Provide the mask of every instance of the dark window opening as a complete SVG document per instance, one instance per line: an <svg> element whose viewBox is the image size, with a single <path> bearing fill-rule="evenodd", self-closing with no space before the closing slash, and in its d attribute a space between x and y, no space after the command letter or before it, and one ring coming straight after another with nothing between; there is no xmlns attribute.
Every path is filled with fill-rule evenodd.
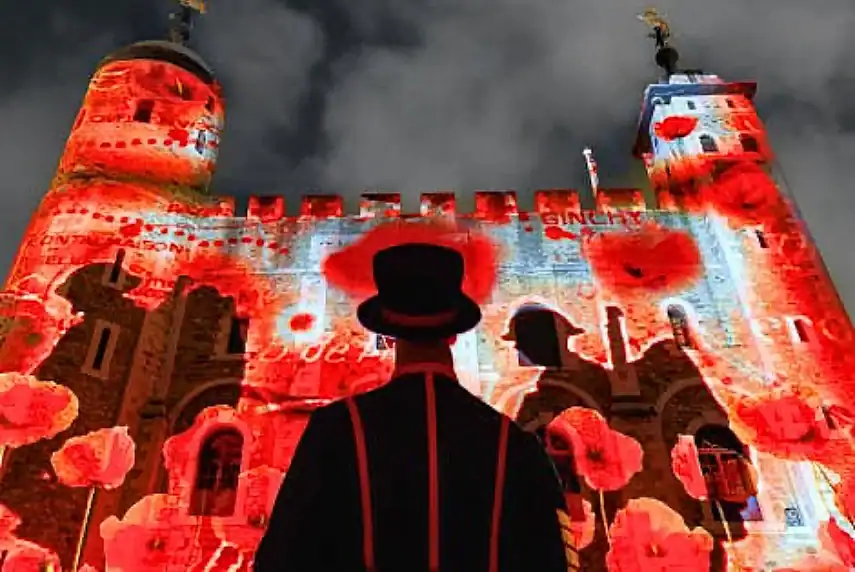
<svg viewBox="0 0 855 572"><path fill-rule="evenodd" d="M228 354L245 354L247 333L249 320L235 317L231 318L226 350Z"/></svg>
<svg viewBox="0 0 855 572"><path fill-rule="evenodd" d="M765 249L770 248L764 232L758 229L754 231L759 247Z"/></svg>
<svg viewBox="0 0 855 572"><path fill-rule="evenodd" d="M117 253L115 261L110 270L108 277L108 284L112 285L116 285L119 283L122 273L122 266L125 256L125 249L120 249Z"/></svg>
<svg viewBox="0 0 855 572"><path fill-rule="evenodd" d="M214 112L215 106L215 102L214 98L209 96L206 103L205 108L208 112Z"/></svg>
<svg viewBox="0 0 855 572"><path fill-rule="evenodd" d="M711 136L706 134L702 134L699 138L702 150L705 153L715 153L718 151L718 147L715 141Z"/></svg>
<svg viewBox="0 0 855 572"><path fill-rule="evenodd" d="M109 328L104 327L97 333L98 339L95 353L92 361L92 365L91 369L95 371L101 371L105 365L104 363L107 351L112 336L112 332Z"/></svg>
<svg viewBox="0 0 855 572"><path fill-rule="evenodd" d="M690 110L694 110L696 109L696 105L695 102L691 101L687 101L687 108Z"/></svg>
<svg viewBox="0 0 855 572"><path fill-rule="evenodd" d="M743 149L746 152L756 153L759 152L759 147L758 142L756 138L752 136L742 134L744 135L740 135L740 142Z"/></svg>
<svg viewBox="0 0 855 572"><path fill-rule="evenodd" d="M810 337L807 324L804 319L799 318L795 318L793 321L793 327L795 331L797 341L800 343L807 343L810 341Z"/></svg>
<svg viewBox="0 0 855 572"><path fill-rule="evenodd" d="M146 123L151 123L154 106L154 100L141 100L137 102L137 106L133 118L133 122Z"/></svg>
<svg viewBox="0 0 855 572"><path fill-rule="evenodd" d="M672 336L679 347L686 348L690 348L694 347L691 332L687 315L684 309L677 305L670 305L667 310L667 316L669 320L672 331Z"/></svg>
<svg viewBox="0 0 855 572"><path fill-rule="evenodd" d="M562 355L560 339L555 312L544 311L526 311L518 313L513 319L513 335L518 355L518 363L522 366L539 366L551 368L560 368L562 364Z"/></svg>
<svg viewBox="0 0 855 572"><path fill-rule="evenodd" d="M737 523L748 521L759 521L763 519L757 498L757 488L751 462L748 458L745 447L727 427L715 425L707 425L700 428L695 435L695 441L698 448L700 464L710 498L713 502L713 514L716 521L722 522L722 513L728 522Z"/></svg>
<svg viewBox="0 0 855 572"><path fill-rule="evenodd" d="M198 134L195 145L195 149L198 154L204 155L206 144L207 146L207 140L206 131L202 130Z"/></svg>
<svg viewBox="0 0 855 572"><path fill-rule="evenodd" d="M727 99L726 102L727 107L731 109L735 108L735 104L732 99Z"/></svg>
<svg viewBox="0 0 855 572"><path fill-rule="evenodd" d="M190 514L197 516L214 516L221 517L233 515L235 510L239 477L243 454L244 439L240 432L232 428L217 430L205 440L200 449L196 476L191 498Z"/></svg>

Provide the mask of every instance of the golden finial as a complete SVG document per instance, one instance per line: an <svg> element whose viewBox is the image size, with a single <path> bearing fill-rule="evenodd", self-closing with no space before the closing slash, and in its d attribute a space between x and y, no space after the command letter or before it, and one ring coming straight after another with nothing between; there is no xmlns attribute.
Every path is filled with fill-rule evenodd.
<svg viewBox="0 0 855 572"><path fill-rule="evenodd" d="M661 16L655 8L649 8L636 17L652 29L651 37L657 39L657 43L661 42L663 45L670 37L670 27L662 14Z"/></svg>

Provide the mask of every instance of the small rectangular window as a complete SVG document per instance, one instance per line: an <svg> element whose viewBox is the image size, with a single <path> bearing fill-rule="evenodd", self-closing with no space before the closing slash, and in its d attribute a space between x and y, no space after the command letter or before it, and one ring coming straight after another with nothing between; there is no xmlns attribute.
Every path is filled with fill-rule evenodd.
<svg viewBox="0 0 855 572"><path fill-rule="evenodd" d="M105 378L109 375L109 369L118 339L118 326L99 319L96 323L82 370L85 373L96 377Z"/></svg>
<svg viewBox="0 0 855 572"><path fill-rule="evenodd" d="M200 130L197 137L195 145L195 151L200 155L204 155L206 146L207 144L207 140L206 131Z"/></svg>
<svg viewBox="0 0 855 572"><path fill-rule="evenodd" d="M154 100L139 100L133 117L133 122L144 123L151 123L154 105Z"/></svg>
<svg viewBox="0 0 855 572"><path fill-rule="evenodd" d="M727 99L726 101L727 107L731 109L735 108L735 104L732 99Z"/></svg>
<svg viewBox="0 0 855 572"><path fill-rule="evenodd" d="M763 231L758 228L755 232L755 237L760 248L764 249L768 249L769 245L767 240Z"/></svg>
<svg viewBox="0 0 855 572"><path fill-rule="evenodd" d="M696 105L695 102L691 101L687 101L687 108L690 110L694 110L696 109Z"/></svg>
<svg viewBox="0 0 855 572"><path fill-rule="evenodd" d="M246 337L249 320L235 317L231 317L226 348L226 353L233 355L241 355L245 353L246 347Z"/></svg>
<svg viewBox="0 0 855 572"><path fill-rule="evenodd" d="M120 249L117 253L116 258L112 265L109 266L104 277L104 284L114 288L121 289L124 281L125 274L123 268L123 264L126 254L124 249Z"/></svg>

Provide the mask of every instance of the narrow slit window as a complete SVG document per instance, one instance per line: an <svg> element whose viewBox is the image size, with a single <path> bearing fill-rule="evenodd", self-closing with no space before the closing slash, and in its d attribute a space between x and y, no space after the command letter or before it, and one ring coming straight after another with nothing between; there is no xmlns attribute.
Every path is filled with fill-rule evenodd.
<svg viewBox="0 0 855 572"><path fill-rule="evenodd" d="M92 370L101 371L105 364L105 359L107 351L112 334L111 330L108 328L104 328L99 332L96 349L92 363Z"/></svg>
<svg viewBox="0 0 855 572"><path fill-rule="evenodd" d="M124 249L120 249L113 264L110 268L107 280L108 285L113 286L119 286L122 277L123 267L123 262L125 257L125 253Z"/></svg>
<svg viewBox="0 0 855 572"><path fill-rule="evenodd" d="M139 100L133 118L133 122L144 123L151 123L154 107L154 100Z"/></svg>
<svg viewBox="0 0 855 572"><path fill-rule="evenodd" d="M756 138L750 135L746 135L742 134L744 135L740 135L740 142L744 152L755 153L759 152L759 146Z"/></svg>
<svg viewBox="0 0 855 572"><path fill-rule="evenodd" d="M754 233L758 244L762 249L768 249L769 245L764 232L760 229L756 229Z"/></svg>
<svg viewBox="0 0 855 572"><path fill-rule="evenodd" d="M707 134L701 134L699 139L703 153L715 153L718 151L718 147L713 137Z"/></svg>
<svg viewBox="0 0 855 572"><path fill-rule="evenodd" d="M207 142L207 138L206 131L202 130L198 133L195 145L196 152L200 155L204 155Z"/></svg>
<svg viewBox="0 0 855 572"><path fill-rule="evenodd" d="M795 336L796 341L799 343L806 343L810 342L810 337L807 325L804 319L796 318L793 321L793 329Z"/></svg>
<svg viewBox="0 0 855 572"><path fill-rule="evenodd" d="M248 320L235 317L232 317L230 322L226 348L226 352L233 355L238 354L244 354L246 347L246 339L248 327Z"/></svg>
<svg viewBox="0 0 855 572"><path fill-rule="evenodd" d="M694 348L691 332L687 315L685 311L681 306L675 305L670 305L667 310L667 315L672 331L672 336L679 347L684 348Z"/></svg>

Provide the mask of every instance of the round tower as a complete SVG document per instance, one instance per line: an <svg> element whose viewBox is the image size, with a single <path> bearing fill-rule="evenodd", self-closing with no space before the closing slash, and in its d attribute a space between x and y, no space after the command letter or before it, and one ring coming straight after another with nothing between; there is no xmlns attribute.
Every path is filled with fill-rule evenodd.
<svg viewBox="0 0 855 572"><path fill-rule="evenodd" d="M183 187L205 193L212 177L223 118L223 109L219 88L210 69L199 56L182 45L165 41L146 41L120 49L102 61L92 79L81 109L74 124L59 166L59 179L98 177L119 180L140 180L150 183Z"/></svg>
<svg viewBox="0 0 855 572"><path fill-rule="evenodd" d="M48 191L34 215L7 279L7 289L20 294L47 295L45 282L79 264L67 259L57 269L56 246L71 247L76 237L87 243L120 228L104 226L104 222L126 223L169 210L169 205L177 202L206 203L213 173L224 119L224 111L220 88L210 67L195 53L182 44L187 34L173 33L171 41L144 41L117 50L100 63L92 78ZM186 33L189 20L186 9L181 24ZM81 251L75 260L83 264L102 260L84 260ZM34 291L28 286L34 279L41 284Z"/></svg>

